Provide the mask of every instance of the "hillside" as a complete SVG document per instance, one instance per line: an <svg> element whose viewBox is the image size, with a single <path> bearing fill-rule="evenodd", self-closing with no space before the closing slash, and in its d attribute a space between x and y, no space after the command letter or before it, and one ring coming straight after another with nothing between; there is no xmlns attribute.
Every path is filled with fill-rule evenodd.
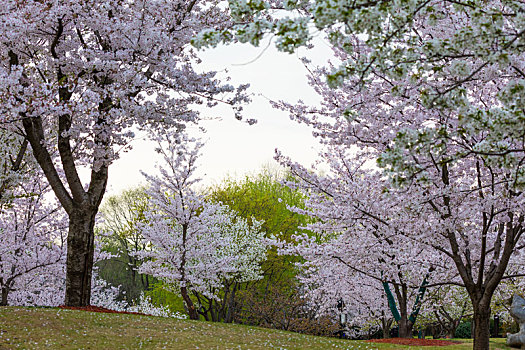
<svg viewBox="0 0 525 350"><path fill-rule="evenodd" d="M303 335L294 333L239 325L169 319L151 316L97 313L50 308L35 308L1 307L0 312L0 349L14 349L18 348L31 349L145 349L378 349L409 348L401 346L376 344L359 341L352 341ZM470 343L440 348L450 350L472 348ZM506 348L502 345L494 343L494 348ZM428 347L424 349L439 349L432 347Z"/></svg>

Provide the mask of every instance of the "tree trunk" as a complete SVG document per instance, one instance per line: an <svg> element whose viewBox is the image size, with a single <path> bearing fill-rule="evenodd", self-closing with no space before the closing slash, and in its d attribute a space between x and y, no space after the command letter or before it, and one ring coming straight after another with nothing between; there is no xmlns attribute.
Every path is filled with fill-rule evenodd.
<svg viewBox="0 0 525 350"><path fill-rule="evenodd" d="M455 337L456 329L458 327L451 327L446 330L446 337L451 339Z"/></svg>
<svg viewBox="0 0 525 350"><path fill-rule="evenodd" d="M386 327L382 329L382 335L383 339L389 339L390 337L390 328L386 328Z"/></svg>
<svg viewBox="0 0 525 350"><path fill-rule="evenodd" d="M50 140L46 139L47 130L41 117L28 117L25 113L21 113L23 127L36 159L61 205L68 214L70 223L67 244L66 281L65 306L87 306L90 302L92 269L94 250L94 230L95 217L105 192L108 178L108 159L104 152L95 152L92 165L89 187L86 192L76 167L74 149L71 144L69 131L72 125L72 116L65 114L58 116L57 146L63 173L67 182L67 187L63 182L64 178L57 170L54 159L47 147ZM110 149L110 144L104 128L107 123L106 117L112 107L111 99L107 97L99 106L100 114L96 120L96 126L101 129L94 128L94 142L96 146ZM63 74L61 68L57 67L57 79L64 84L58 90L60 104L69 101L73 93L67 87L67 74ZM55 39L57 44L63 32L62 24L60 20ZM10 63L18 66L18 59L15 55Z"/></svg>
<svg viewBox="0 0 525 350"><path fill-rule="evenodd" d="M490 307L488 306L486 307L478 305L474 305L473 325L474 330L473 335L474 340L473 349L476 350L489 350L490 330Z"/></svg>
<svg viewBox="0 0 525 350"><path fill-rule="evenodd" d="M1 293L0 306L7 306L7 301L9 290L5 285L4 287L2 287Z"/></svg>
<svg viewBox="0 0 525 350"><path fill-rule="evenodd" d="M237 282L235 282L233 286L233 289L229 297L229 302L228 300L226 315L224 319L225 324L226 323L232 323L235 312L235 295L237 287Z"/></svg>
<svg viewBox="0 0 525 350"><path fill-rule="evenodd" d="M199 320L199 316L197 311L191 299L188 294L187 287L181 287L181 295L185 303L188 310L189 316L191 320Z"/></svg>
<svg viewBox="0 0 525 350"><path fill-rule="evenodd" d="M86 306L90 305L92 272L93 267L94 249L94 229L96 210L84 208L76 208L69 214L69 229L67 242L66 281L65 306Z"/></svg>
<svg viewBox="0 0 525 350"><path fill-rule="evenodd" d="M412 338L412 332L413 326L412 322L407 319L407 315L403 313L402 314L401 318L398 322L399 337L402 338Z"/></svg>
<svg viewBox="0 0 525 350"><path fill-rule="evenodd" d="M384 314L384 310L383 312L383 316L381 319L382 331L383 335L383 339L387 339L390 338L390 331L392 323L392 319L387 319L387 318Z"/></svg>
<svg viewBox="0 0 525 350"><path fill-rule="evenodd" d="M219 305L214 306L214 301L211 297L209 300L209 308L212 322L218 322L220 321L219 316L220 318L220 310L217 309Z"/></svg>
<svg viewBox="0 0 525 350"><path fill-rule="evenodd" d="M448 323L446 329L445 327L446 332L446 336L449 338L454 338L456 333L456 331L461 321L461 318L457 319L452 322Z"/></svg>

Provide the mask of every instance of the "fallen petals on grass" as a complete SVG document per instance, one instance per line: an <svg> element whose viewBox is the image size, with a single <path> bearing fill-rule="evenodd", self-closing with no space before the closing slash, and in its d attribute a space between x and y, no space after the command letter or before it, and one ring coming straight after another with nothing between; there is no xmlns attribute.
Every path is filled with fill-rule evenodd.
<svg viewBox="0 0 525 350"><path fill-rule="evenodd" d="M144 315L146 314L136 312L120 311L109 309L103 307L95 306L86 306L80 307L66 306L62 305L58 307L62 309L79 310L92 312L107 313L130 314L139 315Z"/></svg>
<svg viewBox="0 0 525 350"><path fill-rule="evenodd" d="M390 338L388 339L375 339L369 340L366 342L382 343L397 344L402 345L425 346L445 346L457 344L462 344L458 341L440 340L431 339L401 338Z"/></svg>

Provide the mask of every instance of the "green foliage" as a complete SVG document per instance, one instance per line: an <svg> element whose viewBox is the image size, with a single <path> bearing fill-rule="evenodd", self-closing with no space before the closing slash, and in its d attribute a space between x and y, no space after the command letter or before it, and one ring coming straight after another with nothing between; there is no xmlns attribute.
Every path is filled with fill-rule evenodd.
<svg viewBox="0 0 525 350"><path fill-rule="evenodd" d="M209 196L211 200L226 204L240 216L249 220L255 219L263 222L261 230L266 232L266 237L275 238L284 241L291 242L293 234L304 231L299 228L305 226L309 219L307 216L291 212L287 206L303 208L305 195L280 183L282 179L293 180L288 174L265 168L259 173L251 176L247 176L242 180L227 179L220 186L211 189ZM264 264L265 278L289 279L295 276L292 265L297 259L291 257L279 256L274 248L268 254L268 259Z"/></svg>
<svg viewBox="0 0 525 350"><path fill-rule="evenodd" d="M142 262L133 254L147 248L143 241L142 236L137 229L137 224L145 221L144 212L147 208L148 200L143 187L125 190L121 194L109 197L101 207L101 211L103 218L103 225L98 228L98 239L102 242L104 251L111 253L116 257L102 261L97 264L99 276L113 286L119 286L122 292L118 299L124 299L131 304L139 298L141 292L147 290L151 283L155 282L154 278L147 275L140 274L136 271Z"/></svg>
<svg viewBox="0 0 525 350"><path fill-rule="evenodd" d="M292 241L292 236L296 233L304 232L300 227L305 226L309 220L307 216L292 212L287 207L304 208L304 195L300 192L289 188L281 183L282 180L293 180L289 174L265 168L256 175L247 176L241 180L228 179L218 186L209 190L209 200L225 203L240 216L249 220L255 219L263 222L261 230L266 232L266 237L273 238L288 242ZM278 311L280 306L268 300L268 289L274 289L273 294L286 295L295 298L298 290L295 278L296 273L294 265L298 258L294 257L278 255L274 247L267 254L267 259L262 266L264 272L263 279L241 286L236 299L237 312L243 312L243 320L236 319L237 321L260 325L264 317L255 314L264 309L265 313L272 314ZM254 302L261 307L257 308L251 307Z"/></svg>
<svg viewBox="0 0 525 350"><path fill-rule="evenodd" d="M287 179L293 180L288 174L275 171L265 168L260 173L250 176L246 176L243 180L227 179L220 185L211 189L209 197L212 201L221 202L237 212L240 216L249 220L253 218L264 221L261 229L266 232L268 237L274 237L288 241L295 232L300 231L299 227L305 225L309 219L305 216L288 211L287 206L304 207L304 195L281 184L280 180Z"/></svg>
<svg viewBox="0 0 525 350"><path fill-rule="evenodd" d="M460 323L456 330L455 334L455 338L472 338L472 322L470 321L467 321Z"/></svg>
<svg viewBox="0 0 525 350"><path fill-rule="evenodd" d="M179 312L183 314L187 313L184 307L184 303L182 298L179 293L175 293L166 288L162 282L157 282L150 286L150 290L144 292L145 296L150 297L152 304L159 307L162 306L167 306L172 313Z"/></svg>

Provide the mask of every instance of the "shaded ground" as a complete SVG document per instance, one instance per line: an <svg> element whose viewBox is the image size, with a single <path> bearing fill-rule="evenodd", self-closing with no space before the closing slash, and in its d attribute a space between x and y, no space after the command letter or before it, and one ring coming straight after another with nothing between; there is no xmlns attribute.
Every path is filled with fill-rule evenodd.
<svg viewBox="0 0 525 350"><path fill-rule="evenodd" d="M369 340L366 342L389 344L395 344L411 346L449 346L457 344L461 344L463 342L457 341L444 340L428 339L418 339L414 338L410 339L404 338L392 338L388 339L377 339Z"/></svg>

